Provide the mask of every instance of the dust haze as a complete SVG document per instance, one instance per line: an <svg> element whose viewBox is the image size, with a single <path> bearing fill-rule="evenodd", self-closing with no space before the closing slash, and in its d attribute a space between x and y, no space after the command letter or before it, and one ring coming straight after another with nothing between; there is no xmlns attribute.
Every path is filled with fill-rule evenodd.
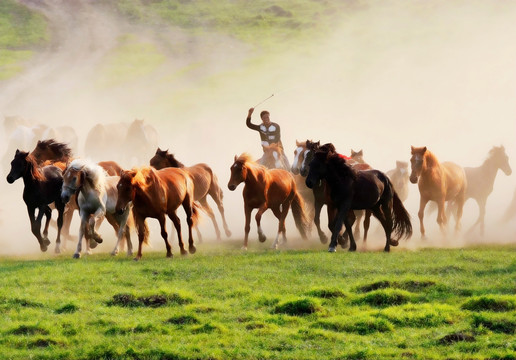
<svg viewBox="0 0 516 360"><path fill-rule="evenodd" d="M68 2L64 0L18 1L41 12L49 19L53 35L50 47L33 59L22 74L0 84L0 115L21 117L53 126L72 125L80 137L77 156L84 156L84 143L88 130L97 123L115 123L143 119L158 130L160 148L169 150L186 166L205 161L213 168L224 191L224 204L233 242L242 239L244 226L242 184L233 192L228 191L229 169L235 155L249 151L256 159L261 156L259 135L245 127L246 110L273 94L258 110L269 109L272 121L279 123L287 156L292 160L296 140L311 139L334 143L340 153L363 149L366 162L383 171L394 169L396 160L409 161L411 145L426 146L442 161L452 161L464 166L480 166L493 146L504 145L512 166L516 156L516 49L513 45L516 32L516 3L507 1L353 1L343 10L341 19L327 36L299 47L285 45L285 52L265 54L228 36L214 33L194 37L180 29L137 25L117 17L112 10L94 1ZM417 214L419 199L417 185L410 185L410 195L405 204L413 219L414 237L398 247L408 249L430 246L458 247L483 243L515 243L516 219L500 224L500 219L510 203L516 187L516 179L499 171L487 205L486 236L480 239L477 232L466 232L478 215L477 204L471 199L465 204L462 233L453 236L454 220L450 219L448 239L442 239L433 213L425 217L428 240L420 241ZM22 198L23 184L21 179L10 185L3 179L0 183L3 201L0 206L1 246L0 255L27 254L45 257L52 256L53 244L47 254L39 254L38 242L32 234ZM121 38L129 35L154 46L166 57L154 70L121 83L104 81L106 61L117 47ZM269 240L264 244L258 244L254 219L251 226L250 248L269 247L276 234L277 220L267 211L262 221ZM313 231L310 243L301 243L290 214L286 236L297 246L325 249ZM367 247L358 241L359 250L383 249L384 236L374 219ZM104 224L101 230L107 241L95 251L110 252L116 239L113 230ZM161 252L164 246L156 227L157 221L150 219L152 249ZM207 243L215 237L212 224L205 216L200 228ZM8 134L2 129L2 157ZM70 232L77 233L78 222L75 218ZM2 164L4 179L10 164ZM174 235L171 241L175 254L177 245ZM68 249L75 249L76 241L68 243ZM55 230L51 229L49 238L54 242ZM327 223L323 208L322 224ZM262 60L252 63L257 56Z"/></svg>

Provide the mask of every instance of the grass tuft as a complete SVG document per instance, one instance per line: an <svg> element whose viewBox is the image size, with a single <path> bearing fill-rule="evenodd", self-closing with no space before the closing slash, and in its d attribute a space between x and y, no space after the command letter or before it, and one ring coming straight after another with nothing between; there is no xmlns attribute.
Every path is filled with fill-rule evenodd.
<svg viewBox="0 0 516 360"><path fill-rule="evenodd" d="M406 291L389 289L379 290L373 291L354 301L355 304L364 304L375 307L385 307L401 305L406 303L411 300L411 294Z"/></svg>
<svg viewBox="0 0 516 360"><path fill-rule="evenodd" d="M197 317L196 317L192 315L177 315L170 318L165 322L168 323L176 325L184 325L199 324L200 322Z"/></svg>
<svg viewBox="0 0 516 360"><path fill-rule="evenodd" d="M473 314L472 324L474 328L486 328L492 331L497 333L514 334L516 333L516 318L513 317L509 318L505 316L499 315L498 316L483 314Z"/></svg>
<svg viewBox="0 0 516 360"><path fill-rule="evenodd" d="M313 289L307 293L307 295L315 297L324 298L326 299L331 298L342 298L346 297L346 295L342 290L334 288L319 288L317 289Z"/></svg>
<svg viewBox="0 0 516 360"><path fill-rule="evenodd" d="M394 327L387 319L379 317L375 317L368 315L357 315L359 316L348 318L350 317L339 317L331 319L318 321L313 326L333 331L355 333L361 335L367 335L378 332L383 333L392 331Z"/></svg>
<svg viewBox="0 0 516 360"><path fill-rule="evenodd" d="M56 313L59 314L75 313L79 308L78 306L72 303L69 303L56 310Z"/></svg>
<svg viewBox="0 0 516 360"><path fill-rule="evenodd" d="M448 345L459 342L473 342L476 340L474 336L460 332L454 332L456 333L449 334L441 338L438 342L442 345Z"/></svg>
<svg viewBox="0 0 516 360"><path fill-rule="evenodd" d="M516 301L514 297L502 296L482 296L480 297L476 297L469 300L462 305L461 308L467 310L480 312L481 311L506 312L516 309Z"/></svg>
<svg viewBox="0 0 516 360"><path fill-rule="evenodd" d="M291 301L284 302L279 304L275 307L275 312L289 315L298 316L309 315L321 310L320 306L317 302L312 299L305 298Z"/></svg>
<svg viewBox="0 0 516 360"><path fill-rule="evenodd" d="M17 335L37 335L35 334L43 335L47 335L50 333L47 329L40 327L36 325L20 325L20 326L9 331L10 334Z"/></svg>
<svg viewBox="0 0 516 360"><path fill-rule="evenodd" d="M170 294L162 294L145 296L137 297L131 294L118 294L114 295L112 299L108 303L109 306L134 307L159 307L172 304L181 305L192 303L192 299L176 293Z"/></svg>

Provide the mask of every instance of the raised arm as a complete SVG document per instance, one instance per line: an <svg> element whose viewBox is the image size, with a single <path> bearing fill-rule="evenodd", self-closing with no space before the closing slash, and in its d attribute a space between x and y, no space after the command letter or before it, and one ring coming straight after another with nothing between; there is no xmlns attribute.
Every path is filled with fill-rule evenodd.
<svg viewBox="0 0 516 360"><path fill-rule="evenodd" d="M253 111L254 113L254 108L250 108L248 112L248 115L246 119L246 123L247 127L253 130L259 131L261 126L254 124L251 123L251 118Z"/></svg>

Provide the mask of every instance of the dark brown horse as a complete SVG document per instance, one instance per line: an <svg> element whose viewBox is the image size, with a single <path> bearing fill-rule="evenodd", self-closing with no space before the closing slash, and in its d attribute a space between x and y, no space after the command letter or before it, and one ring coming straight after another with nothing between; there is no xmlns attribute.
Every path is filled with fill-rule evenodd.
<svg viewBox="0 0 516 360"><path fill-rule="evenodd" d="M50 242L48 239L48 227L51 216L51 208L48 206L53 203L58 212L58 217L57 222L58 226L55 252L60 253L60 239L61 229L63 225L63 215L65 206L61 199L60 193L63 182L62 171L58 167L51 165L40 168L34 158L28 152L24 152L17 150L11 164L11 170L7 177L7 181L11 184L19 178L23 178L24 184L23 199L27 207L32 232L38 240L42 252L46 251ZM46 217L46 221L42 237L41 233L41 221L44 214ZM38 208L38 215L34 214Z"/></svg>
<svg viewBox="0 0 516 360"><path fill-rule="evenodd" d="M179 246L182 255L187 255L182 238L180 220L175 211L182 205L185 212L188 228L189 252L192 254L196 252L192 235L192 226L197 222L198 214L198 208L194 201L194 188L192 179L184 170L176 168L166 168L159 170L149 167L122 172L117 186L118 190L118 199L116 205L116 211L121 214L131 201L133 205L133 214L138 235L139 241L138 253L135 261L142 258L142 244L148 242L148 230L146 219L148 217L157 219L160 223L161 233L165 243L168 257L172 257L172 253L165 224L166 214L171 219L177 232Z"/></svg>
<svg viewBox="0 0 516 360"><path fill-rule="evenodd" d="M388 177L378 170L367 170L357 171L340 155L327 149L323 149L316 152L313 159L309 165L310 169L306 179L307 186L312 187L325 178L327 192L331 198L332 204L337 209L329 252L336 252L337 240L343 224L344 224L349 235L350 241L350 251L356 251L356 244L351 229L352 224L349 220L349 214L351 210L360 210L369 209L380 222L385 230L386 240L384 251L390 251L390 245L396 246L401 237L410 237L412 233L412 228L409 215L397 195ZM394 232L395 238L390 238Z"/></svg>
<svg viewBox="0 0 516 360"><path fill-rule="evenodd" d="M250 156L246 153L234 158L234 162L230 168L231 176L228 185L229 190L234 191L239 184L243 182L245 184L243 192L245 219L245 235L243 248L247 250L248 242L248 237L250 229L251 213L253 209L259 209L255 217L258 229L259 242L263 242L267 239L262 230L260 224L262 215L267 209L271 209L279 221L278 231L276 239L272 247L277 248L280 234L282 234L282 240L286 243L286 235L285 220L291 206L296 226L304 240L306 237L306 231L308 224L308 220L305 213L303 200L297 190L296 183L292 174L288 171L281 169L269 169L251 160Z"/></svg>
<svg viewBox="0 0 516 360"><path fill-rule="evenodd" d="M158 148L153 158L150 159L150 165L158 170L169 167L181 168L191 175L194 183L194 201L198 201L203 209L208 215L212 221L215 229L217 240L221 240L220 231L214 213L207 200L208 194L215 202L221 215L226 236L230 237L231 233L226 222L223 204L223 193L218 183L217 177L209 166L203 162L190 167L186 167L171 154L166 150L162 150ZM201 235L196 226L199 239L201 241Z"/></svg>
<svg viewBox="0 0 516 360"><path fill-rule="evenodd" d="M456 231L460 230L460 223L464 206L467 183L464 169L458 165L451 162L446 162L440 163L435 155L425 147L415 147L411 146L411 172L410 179L411 183L418 184L420 195L420 203L418 215L420 222L420 229L422 238L425 238L425 229L423 221L424 215L424 209L429 201L433 201L437 203L438 208L437 221L443 233L446 233L447 217L445 211L445 201L453 202L456 209Z"/></svg>

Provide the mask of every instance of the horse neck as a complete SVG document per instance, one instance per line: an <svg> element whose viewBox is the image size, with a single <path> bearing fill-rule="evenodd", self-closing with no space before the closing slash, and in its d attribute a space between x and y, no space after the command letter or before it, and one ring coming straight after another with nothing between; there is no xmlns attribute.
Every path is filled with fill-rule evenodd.
<svg viewBox="0 0 516 360"><path fill-rule="evenodd" d="M432 171L432 170L436 168L440 168L440 164L438 160L435 156L434 154L429 151L426 151L424 155L421 172L422 175Z"/></svg>
<svg viewBox="0 0 516 360"><path fill-rule="evenodd" d="M143 189L141 185L138 185L136 189L136 193L134 201L139 204L147 206L154 207L156 202L156 199L160 199L160 192L164 192L163 184L160 178L155 172L151 172L149 177L150 179L145 185Z"/></svg>
<svg viewBox="0 0 516 360"><path fill-rule="evenodd" d="M27 161L27 167L25 173L24 171L23 177L24 185L30 187L35 184L41 181L41 180L36 177L34 173L35 172L40 171L40 169L36 167L35 166L31 161Z"/></svg>
<svg viewBox="0 0 516 360"><path fill-rule="evenodd" d="M332 161L328 161L328 169L327 174L325 178L332 189L336 190L340 188L343 180L352 180L351 174L353 170L351 168L343 169L345 171L341 171L340 167L342 166L345 167L345 165L338 164Z"/></svg>
<svg viewBox="0 0 516 360"><path fill-rule="evenodd" d="M184 164L179 161L173 157L168 157L166 158L170 167L180 168L184 168Z"/></svg>
<svg viewBox="0 0 516 360"><path fill-rule="evenodd" d="M248 161L246 164L247 169L248 169L246 177L244 181L246 185L253 187L257 187L260 188L264 186L264 182L267 169L258 165L252 164L251 165Z"/></svg>

